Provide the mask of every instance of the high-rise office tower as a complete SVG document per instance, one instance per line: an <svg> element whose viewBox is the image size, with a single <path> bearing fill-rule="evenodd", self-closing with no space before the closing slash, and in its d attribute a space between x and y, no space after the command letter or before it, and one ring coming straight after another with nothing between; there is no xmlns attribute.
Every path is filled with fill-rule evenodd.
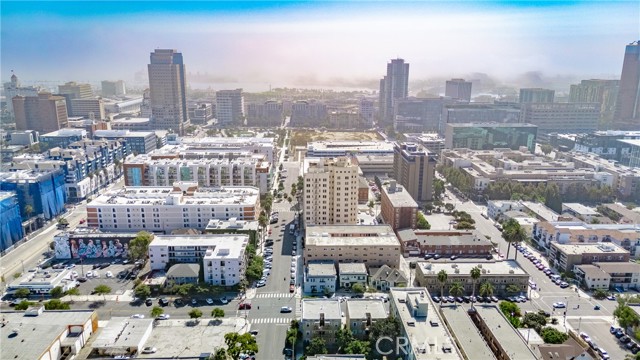
<svg viewBox="0 0 640 360"><path fill-rule="evenodd" d="M114 81L105 80L101 82L102 96L121 96L126 95L126 89L125 84L123 80Z"/></svg>
<svg viewBox="0 0 640 360"><path fill-rule="evenodd" d="M58 130L68 126L68 117L65 97L54 95L48 92L43 92L35 96L23 97L25 96L16 96L12 99L15 116L17 130L35 130L41 133L46 133Z"/></svg>
<svg viewBox="0 0 640 360"><path fill-rule="evenodd" d="M156 129L171 130L183 136L185 126L189 124L186 97L186 72L182 54L172 49L156 49L150 56L150 63L148 67L150 91L150 101L152 116L152 126Z"/></svg>
<svg viewBox="0 0 640 360"><path fill-rule="evenodd" d="M92 98L94 95L90 84L81 84L74 82L68 82L63 85L58 85L58 94L63 95L69 95L68 100L75 99Z"/></svg>
<svg viewBox="0 0 640 360"><path fill-rule="evenodd" d="M446 81L445 96L465 101L470 102L471 98L472 83L464 80L465 79L454 79Z"/></svg>
<svg viewBox="0 0 640 360"><path fill-rule="evenodd" d="M432 153L422 146L414 143L401 143L399 142L394 144L394 177L398 183L402 185L413 198L416 202L423 201L428 201L432 200L433 184L437 159L435 153Z"/></svg>
<svg viewBox="0 0 640 360"><path fill-rule="evenodd" d="M596 102L600 104L601 120L607 123L612 120L615 110L619 87L619 80L611 80L591 79L589 80L582 80L580 84L574 84L570 86L569 102Z"/></svg>
<svg viewBox="0 0 640 360"><path fill-rule="evenodd" d="M387 73L380 82L380 96L379 100L380 104L380 125L388 126L389 125L393 125L394 109L395 101L399 99L403 99L408 96L409 64L398 58L399 59L392 59L391 62L387 64Z"/></svg>
<svg viewBox="0 0 640 360"><path fill-rule="evenodd" d="M242 89L236 89L234 90L221 90L216 92L216 118L219 124L227 124L244 125L244 98Z"/></svg>
<svg viewBox="0 0 640 360"><path fill-rule="evenodd" d="M637 130L640 126L640 40L631 43L626 46L618 94L617 103L613 127L617 129L632 130Z"/></svg>
<svg viewBox="0 0 640 360"><path fill-rule="evenodd" d="M528 103L550 103L554 102L555 91L550 89L534 88L520 88L519 104Z"/></svg>

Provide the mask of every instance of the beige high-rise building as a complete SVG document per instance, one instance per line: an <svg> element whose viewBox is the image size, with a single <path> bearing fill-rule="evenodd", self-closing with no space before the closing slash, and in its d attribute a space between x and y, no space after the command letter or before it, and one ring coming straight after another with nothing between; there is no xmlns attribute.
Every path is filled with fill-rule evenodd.
<svg viewBox="0 0 640 360"><path fill-rule="evenodd" d="M182 135L184 131L184 127L189 124L186 97L186 73L182 55L183 54L171 49L156 49L150 56L150 63L148 67L150 94L150 103L152 115L152 125L155 129L166 130L170 129Z"/></svg>
<svg viewBox="0 0 640 360"><path fill-rule="evenodd" d="M58 85L58 93L61 95L70 95L69 99L80 99L93 98L94 94L90 84L81 84L74 82L68 82L63 85Z"/></svg>
<svg viewBox="0 0 640 360"><path fill-rule="evenodd" d="M430 152L422 146L414 143L396 143L394 146L394 177L399 184L403 186L416 202L425 201L432 200L433 182L435 174L435 168L437 160L435 154Z"/></svg>
<svg viewBox="0 0 640 360"><path fill-rule="evenodd" d="M35 130L41 133L46 133L58 130L67 127L68 123L68 118L66 102L64 97L53 95L48 92L43 92L35 96L23 97L25 96L15 96L12 100L16 123L16 130Z"/></svg>
<svg viewBox="0 0 640 360"><path fill-rule="evenodd" d="M351 163L349 159L345 157L318 159L309 160L308 168L304 175L304 208L306 225L356 224L357 219L358 193L358 166Z"/></svg>

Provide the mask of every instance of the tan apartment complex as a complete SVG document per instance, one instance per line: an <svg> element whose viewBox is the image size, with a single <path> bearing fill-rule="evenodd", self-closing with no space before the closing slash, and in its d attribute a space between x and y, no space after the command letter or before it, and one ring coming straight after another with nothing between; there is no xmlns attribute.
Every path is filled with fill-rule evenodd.
<svg viewBox="0 0 640 360"><path fill-rule="evenodd" d="M574 265L591 264L597 262L628 262L630 257L629 252L618 246L612 243L578 243L566 244L552 243L549 253L549 259L550 265L561 271L574 271Z"/></svg>
<svg viewBox="0 0 640 360"><path fill-rule="evenodd" d="M337 158L326 158L309 160L307 169L304 174L304 192L303 196L305 223L311 225L356 224L357 216L359 178L357 166L352 164L348 158L344 157Z"/></svg>
<svg viewBox="0 0 640 360"><path fill-rule="evenodd" d="M503 295L507 293L506 289L510 285L515 285L519 287L522 293L526 293L528 288L529 276L519 265L515 260L508 260L504 261L484 262L466 262L444 263L418 262L416 268L416 283L420 286L426 287L429 293L440 296L442 284L438 280L438 273L443 270L447 273L448 277L444 287L444 295L449 295L449 289L453 283L460 282L463 286L465 290L465 295L471 295L473 291L473 282L470 273L473 268L478 267L481 271L481 277L476 283L476 295L478 295L478 288L480 283L486 281L492 284L494 288L494 294Z"/></svg>
<svg viewBox="0 0 640 360"><path fill-rule="evenodd" d="M363 263L368 267L376 267L387 265L393 268L397 268L399 264L400 250L400 245L396 236L389 225L335 225L331 226L307 226L305 244L304 261L307 265L309 261L326 260L331 260L338 263Z"/></svg>

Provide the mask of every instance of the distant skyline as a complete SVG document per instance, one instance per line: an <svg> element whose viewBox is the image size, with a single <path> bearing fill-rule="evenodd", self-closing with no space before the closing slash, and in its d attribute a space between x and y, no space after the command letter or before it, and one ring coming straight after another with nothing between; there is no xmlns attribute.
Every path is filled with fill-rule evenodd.
<svg viewBox="0 0 640 360"><path fill-rule="evenodd" d="M484 73L494 78L509 80L530 72L539 72L549 77L615 78L620 76L625 45L640 38L640 1L540 1L529 3L517 1L327 2L167 2L161 1L67 2L47 1L43 2L3 1L1 5L1 82L9 81L11 69L24 81L92 81L123 79L131 84L136 73L145 75L150 53L159 48L177 49L183 54L187 72L208 74L233 89L233 83L271 84L275 87L291 86L364 87L375 89L390 59L400 57L411 63L410 81L431 78L462 77L472 73Z"/></svg>

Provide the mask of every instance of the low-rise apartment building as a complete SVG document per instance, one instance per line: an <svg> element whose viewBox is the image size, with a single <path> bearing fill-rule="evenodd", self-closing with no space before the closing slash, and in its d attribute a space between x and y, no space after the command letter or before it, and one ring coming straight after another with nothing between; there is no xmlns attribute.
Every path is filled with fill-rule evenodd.
<svg viewBox="0 0 640 360"><path fill-rule="evenodd" d="M436 307L431 300L426 288L394 288L390 289L389 309L390 315L400 320L401 328L401 335L405 341L399 343L399 349L394 341L382 345L384 351L396 358L419 360L428 360L437 358L443 360L456 360L464 358L457 347Z"/></svg>
<svg viewBox="0 0 640 360"><path fill-rule="evenodd" d="M155 235L149 246L149 262L152 270L166 270L168 265L178 263L196 264L207 255L207 250L214 250L214 255L220 255L220 259L226 262L224 270L232 274L244 273L246 250L247 245L249 245L249 236L237 234L221 234L217 235ZM215 261L212 257L209 261Z"/></svg>
<svg viewBox="0 0 640 360"><path fill-rule="evenodd" d="M616 244L629 253L632 257L637 258L640 256L640 230L636 228L634 224L591 224L579 221L559 221L557 222L540 222L534 225L533 230L533 240L543 247L548 250L553 243L568 244L573 244L590 243L594 244L599 242Z"/></svg>
<svg viewBox="0 0 640 360"><path fill-rule="evenodd" d="M221 159L208 157L192 158L181 153L170 155L162 152L157 154L143 154L127 159L124 164L125 186L170 186L177 181L192 181L197 182L199 186L206 187L233 186L254 186L259 189L262 195L270 190L270 166L263 155L256 155L240 158L225 158Z"/></svg>
<svg viewBox="0 0 640 360"><path fill-rule="evenodd" d="M591 264L597 262L628 262L630 257L629 252L613 243L579 243L563 244L553 242L549 251L549 264L562 272L573 271L576 265Z"/></svg>
<svg viewBox="0 0 640 360"><path fill-rule="evenodd" d="M355 284L360 284L366 288L368 276L367 270L365 264L361 263L338 263L339 285L340 289L349 289Z"/></svg>
<svg viewBox="0 0 640 360"><path fill-rule="evenodd" d="M448 257L455 255L459 257L485 257L491 254L493 247L491 241L480 235L471 231L452 231L430 230L418 230L406 229L397 232L398 238L400 242L402 250L402 255L406 257L411 256L438 255Z"/></svg>
<svg viewBox="0 0 640 360"><path fill-rule="evenodd" d="M381 215L385 223L390 225L395 232L401 229L415 229L417 224L417 219L418 205L409 193L401 186L397 184L395 180L391 180L388 185L383 185L381 195Z"/></svg>
<svg viewBox="0 0 640 360"><path fill-rule="evenodd" d="M562 214L568 214L588 223L591 223L592 219L599 216L599 213L592 208L579 203L562 203Z"/></svg>
<svg viewBox="0 0 640 360"><path fill-rule="evenodd" d="M190 137L178 137L173 145L177 145L181 152L184 151L198 152L204 154L210 152L224 154L242 153L261 154L266 156L266 161L273 164L275 160L275 153L276 147L274 138L268 137L261 138L251 137L206 137L202 138Z"/></svg>
<svg viewBox="0 0 640 360"><path fill-rule="evenodd" d="M563 193L569 185L576 184L584 185L599 184L607 184L609 180L608 176L603 176L595 170L582 168L571 162L560 160L550 160L546 158L537 156L521 150L502 149L486 150L446 149L441 152L441 161L444 165L461 169L471 179L474 191L481 192L485 190L492 181L513 181L527 183L557 184Z"/></svg>
<svg viewBox="0 0 640 360"><path fill-rule="evenodd" d="M364 263L368 267L377 267L385 264L393 268L398 268L400 253L400 243L389 225L334 225L330 226L307 226L306 231L304 258L305 265L311 261L320 260L331 260L337 263L350 263L357 262Z"/></svg>
<svg viewBox="0 0 640 360"><path fill-rule="evenodd" d="M444 295L449 295L449 289L453 283L458 282L462 284L465 291L465 295L471 295L473 292L473 281L470 274L471 270L476 267L481 270L481 278L475 283L477 295L479 283L487 281L493 285L494 289L494 294L501 295L507 294L507 286L514 285L521 289L521 293L526 293L528 288L529 276L519 265L515 260L507 260L505 261L481 262L466 262L456 261L455 263L429 262L418 262L416 268L416 283L427 288L431 294L440 294L442 284L438 281L437 276L440 271L444 270L448 276L447 281L444 285Z"/></svg>
<svg viewBox="0 0 640 360"><path fill-rule="evenodd" d="M184 228L193 228L204 231L211 219L228 220L232 218L239 220L257 220L260 211L259 190L254 187L237 187L203 188L198 187L196 183L184 182L176 182L173 187L127 187L100 195L87 205L87 226L112 231L135 231L146 230L152 232L164 232Z"/></svg>
<svg viewBox="0 0 640 360"><path fill-rule="evenodd" d="M520 211L528 213L541 221L558 221L559 214L547 207L543 204L534 202L502 200L493 200L488 201L487 212L488 217L495 220L502 220L502 214L511 211Z"/></svg>
<svg viewBox="0 0 640 360"><path fill-rule="evenodd" d="M46 270L38 269L34 272L26 272L21 274L14 280L9 283L6 290L7 294L13 294L19 289L28 289L32 295L49 295L51 290L52 290L56 287L61 287L63 291L67 291L76 287L78 284L76 280L77 274L73 276L72 271L65 269L53 269L51 268Z"/></svg>
<svg viewBox="0 0 640 360"><path fill-rule="evenodd" d="M342 311L339 299L302 299L302 316L300 322L300 329L305 345L309 343L312 339L319 338L324 340L329 350L334 352L337 350L336 337L337 331L341 329L343 325L342 316Z"/></svg>
<svg viewBox="0 0 640 360"><path fill-rule="evenodd" d="M334 262L331 261L327 262L309 262L306 267L304 275L304 293L333 293L336 291L337 275Z"/></svg>
<svg viewBox="0 0 640 360"><path fill-rule="evenodd" d="M594 154L573 151L573 152L561 154L566 160L571 161L575 164L576 168L583 168L609 175L609 181L607 185L611 186L619 196L626 198L633 196L637 191L640 186L640 168L636 168L622 165L615 161L606 159Z"/></svg>
<svg viewBox="0 0 640 360"><path fill-rule="evenodd" d="M362 340L368 340L371 328L377 321L386 319L388 315L382 299L348 299L346 302L346 324L356 338Z"/></svg>
<svg viewBox="0 0 640 360"><path fill-rule="evenodd" d="M578 280L583 281L587 288L592 289L612 289L624 291L631 289L639 290L640 270L640 264L633 262L607 262L599 263L577 265L573 268Z"/></svg>

